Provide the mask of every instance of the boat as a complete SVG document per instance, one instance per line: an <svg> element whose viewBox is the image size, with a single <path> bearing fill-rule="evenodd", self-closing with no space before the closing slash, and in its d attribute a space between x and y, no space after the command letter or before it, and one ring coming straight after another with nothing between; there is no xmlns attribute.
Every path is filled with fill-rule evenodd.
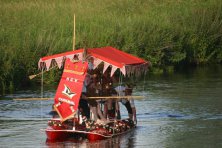
<svg viewBox="0 0 222 148"><path fill-rule="evenodd" d="M132 130L136 128L136 122L130 118L122 119L115 116L106 123L98 123L91 119L87 119L82 117L81 113L78 108L82 93L84 82L89 71L93 72L99 69L100 73L103 74L109 69L110 71L110 78L116 73L122 77L140 76L142 74L147 72L150 62L146 61L142 59L117 49L113 47L107 46L109 47L94 48L80 49L62 53L43 57L39 59L38 66L42 72L47 71L54 67L57 67L64 70L60 80L54 99L54 103L53 106L58 116L57 118L53 118L48 121L48 126L45 130L48 140L54 141L59 140L63 140L67 139L71 137L78 137L78 136L86 138L90 141L102 140L123 134ZM102 102L109 98L130 98L130 96L110 96L98 95L89 97L87 98L97 100L97 102Z"/></svg>

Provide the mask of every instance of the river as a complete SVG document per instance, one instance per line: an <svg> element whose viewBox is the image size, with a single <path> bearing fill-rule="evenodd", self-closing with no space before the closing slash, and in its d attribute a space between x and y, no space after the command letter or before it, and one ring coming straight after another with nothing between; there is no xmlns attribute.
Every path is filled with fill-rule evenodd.
<svg viewBox="0 0 222 148"><path fill-rule="evenodd" d="M214 67L204 67L195 69L185 70L182 72L166 75L147 76L144 81L139 81L134 92L135 95L144 95L146 99L136 100L135 102L137 109L138 124L136 129L124 135L110 139L95 142L91 143L86 140L76 141L69 141L54 143L47 143L45 133L41 130L46 128L49 117L48 113L51 109L52 101L26 101L0 100L0 147L86 147L113 147L117 148L122 147L138 147L161 148L165 147L174 148L210 148L208 147L218 148L222 147L222 66L216 66ZM30 90L19 91L12 95L7 95L4 97L12 98L33 97L37 97L41 95L40 88L34 91ZM55 90L45 89L44 94L45 97L54 97ZM122 107L121 113L123 117L127 117L126 110Z"/></svg>

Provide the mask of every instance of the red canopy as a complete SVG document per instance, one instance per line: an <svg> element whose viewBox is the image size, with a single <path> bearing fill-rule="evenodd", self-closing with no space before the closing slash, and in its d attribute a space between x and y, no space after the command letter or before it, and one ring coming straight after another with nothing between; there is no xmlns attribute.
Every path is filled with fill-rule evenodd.
<svg viewBox="0 0 222 148"><path fill-rule="evenodd" d="M87 55L93 57L94 59L94 68L96 68L99 64L103 62L104 64L104 72L108 66L112 67L111 75L119 68L124 75L126 74L137 73L142 71L146 71L147 67L149 66L149 62L137 57L119 50L112 47L104 47L100 48L91 48L87 49ZM80 50L76 50L54 55L44 57L39 60L39 67L40 69L45 68L48 70L51 64L52 60L55 60L59 68L61 67L63 63L65 58L73 59L76 55L80 61L81 59L82 61L83 49L78 49Z"/></svg>
<svg viewBox="0 0 222 148"><path fill-rule="evenodd" d="M104 61L106 61L112 64L113 65L118 66L120 68L124 66L125 65L139 64L146 63L146 61L134 56L124 52L116 49L112 47L106 47L104 48L99 48L89 49L88 51L92 56L100 59Z"/></svg>

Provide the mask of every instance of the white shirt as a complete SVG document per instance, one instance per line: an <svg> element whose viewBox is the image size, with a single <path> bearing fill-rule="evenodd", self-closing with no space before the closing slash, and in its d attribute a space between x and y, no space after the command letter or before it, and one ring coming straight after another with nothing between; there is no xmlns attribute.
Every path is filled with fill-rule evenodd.
<svg viewBox="0 0 222 148"><path fill-rule="evenodd" d="M119 96L125 96L125 91L126 87L124 86L119 86L115 87L115 89L116 91Z"/></svg>
<svg viewBox="0 0 222 148"><path fill-rule="evenodd" d="M90 75L86 74L85 81L84 79L83 85L82 92L86 93L87 91L87 87L86 89L87 86L90 82Z"/></svg>
<svg viewBox="0 0 222 148"><path fill-rule="evenodd" d="M124 86L117 86L115 89L118 95L121 96L125 96L125 91L126 87ZM135 107L134 100L132 97L131 99L129 99L131 107ZM121 101L124 105L126 103L126 99L121 99Z"/></svg>

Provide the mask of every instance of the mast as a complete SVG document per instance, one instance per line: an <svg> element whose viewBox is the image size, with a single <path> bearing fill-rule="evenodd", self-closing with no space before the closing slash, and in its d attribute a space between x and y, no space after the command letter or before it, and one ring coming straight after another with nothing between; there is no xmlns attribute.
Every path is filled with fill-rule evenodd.
<svg viewBox="0 0 222 148"><path fill-rule="evenodd" d="M74 17L73 30L73 50L75 50L75 14L74 12Z"/></svg>

